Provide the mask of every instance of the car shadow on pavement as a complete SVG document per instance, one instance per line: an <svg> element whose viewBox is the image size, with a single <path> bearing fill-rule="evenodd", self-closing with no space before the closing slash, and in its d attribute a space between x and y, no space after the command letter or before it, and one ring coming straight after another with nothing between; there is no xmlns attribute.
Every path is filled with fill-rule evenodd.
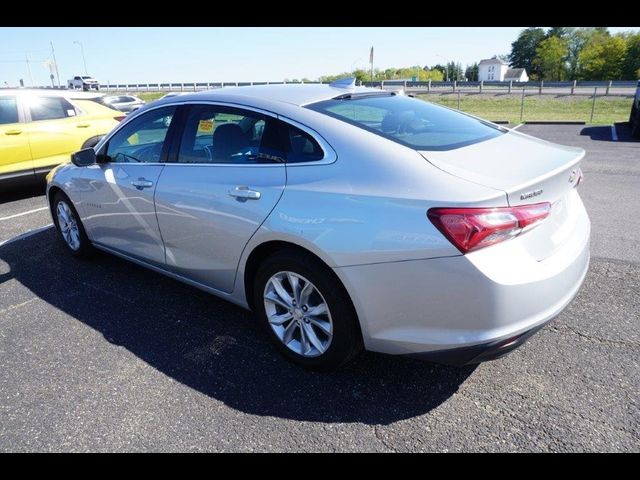
<svg viewBox="0 0 640 480"><path fill-rule="evenodd" d="M107 254L100 254L89 260L78 260L69 255L55 237L55 231L51 229L0 247L0 284L14 279L52 307L67 315L65 322L81 322L100 332L108 342L125 348L162 373L237 410L252 414L316 422L360 422L368 424L385 424L425 414L450 398L476 367L455 368L426 363L408 358L369 353L364 353L343 369L328 373L306 371L289 363L277 353L251 313L220 299ZM120 359L118 350L108 347L106 353ZM38 315L45 317L40 307Z"/></svg>
<svg viewBox="0 0 640 480"><path fill-rule="evenodd" d="M46 185L43 183L34 183L24 186L10 186L0 187L0 205L7 203L44 195L46 190Z"/></svg>
<svg viewBox="0 0 640 480"><path fill-rule="evenodd" d="M591 140L600 141L606 141L610 142L614 141L619 142L637 142L640 140L632 138L630 128L628 122L619 122L615 124L616 139L614 140L612 132L612 126L610 125L587 126L580 131L580 135L585 136L589 136Z"/></svg>

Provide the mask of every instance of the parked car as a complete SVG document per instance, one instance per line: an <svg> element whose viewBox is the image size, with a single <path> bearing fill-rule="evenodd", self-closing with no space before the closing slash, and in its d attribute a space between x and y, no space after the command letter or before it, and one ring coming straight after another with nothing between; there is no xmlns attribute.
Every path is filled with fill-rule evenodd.
<svg viewBox="0 0 640 480"><path fill-rule="evenodd" d="M81 89L84 91L95 90L99 90L99 82L91 76L75 76L71 79L67 81L67 86L70 89Z"/></svg>
<svg viewBox="0 0 640 480"><path fill-rule="evenodd" d="M589 263L590 222L577 190L584 150L550 143L429 102L338 81L331 85L289 84L232 88L196 93L154 102L133 113L95 147L75 153L72 164L59 167L49 177L47 195L59 237L72 256L89 256L97 247L253 310L280 353L303 367L332 368L343 364L364 349L455 364L474 363L499 357L518 346L565 308L583 283Z"/></svg>
<svg viewBox="0 0 640 480"><path fill-rule="evenodd" d="M631 129L631 133L632 137L636 138L640 138L640 81L639 79L638 84L633 101L629 121L629 125Z"/></svg>
<svg viewBox="0 0 640 480"><path fill-rule="evenodd" d="M71 153L95 144L123 118L123 114L100 103L102 94L76 93L65 91L19 89L19 90L0 90L0 189L11 183L19 183L41 177L58 164L69 161Z"/></svg>
<svg viewBox="0 0 640 480"><path fill-rule="evenodd" d="M103 101L108 104L113 108L122 112L129 113L138 109L145 105L145 101L135 96L131 95L118 95L114 96L106 96Z"/></svg>

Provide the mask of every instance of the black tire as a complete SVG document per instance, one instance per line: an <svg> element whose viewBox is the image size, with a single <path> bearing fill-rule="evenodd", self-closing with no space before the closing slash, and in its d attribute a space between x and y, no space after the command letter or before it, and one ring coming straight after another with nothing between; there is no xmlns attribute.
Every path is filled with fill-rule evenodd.
<svg viewBox="0 0 640 480"><path fill-rule="evenodd" d="M57 192L54 197L52 214L59 239L67 250L69 252L74 256L81 258L87 258L93 256L96 251L87 236L79 216L75 207L68 197L63 192ZM80 243L77 249L72 248L66 240L64 239L58 219L57 210L61 201L67 204L70 211L73 216L78 228L79 238Z"/></svg>
<svg viewBox="0 0 640 480"><path fill-rule="evenodd" d="M631 126L631 136L634 138L640 138L640 110L636 109L636 113L634 122Z"/></svg>
<svg viewBox="0 0 640 480"><path fill-rule="evenodd" d="M340 367L349 361L361 351L363 347L362 338L356 313L349 296L342 284L329 267L310 255L294 250L282 250L268 257L259 267L254 280L253 296L255 311L267 333L278 350L285 357L298 365L308 369L323 370L330 370ZM333 324L333 335L330 344L325 352L315 357L307 357L295 352L284 344L271 327L268 321L264 303L263 296L267 283L272 276L281 271L289 271L302 276L310 281L320 293L326 302L330 311Z"/></svg>

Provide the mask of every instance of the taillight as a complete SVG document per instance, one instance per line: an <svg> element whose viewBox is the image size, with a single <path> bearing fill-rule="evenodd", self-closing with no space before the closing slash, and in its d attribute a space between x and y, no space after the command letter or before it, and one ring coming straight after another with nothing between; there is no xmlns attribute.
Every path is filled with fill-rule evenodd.
<svg viewBox="0 0 640 480"><path fill-rule="evenodd" d="M431 208L427 213L428 217L441 233L459 249L463 254L513 238L523 232L532 228L549 215L551 208L551 203L545 202L536 204L513 207L479 208Z"/></svg>
<svg viewBox="0 0 640 480"><path fill-rule="evenodd" d="M115 116L117 117L112 117L116 120L120 122L126 118L126 116Z"/></svg>

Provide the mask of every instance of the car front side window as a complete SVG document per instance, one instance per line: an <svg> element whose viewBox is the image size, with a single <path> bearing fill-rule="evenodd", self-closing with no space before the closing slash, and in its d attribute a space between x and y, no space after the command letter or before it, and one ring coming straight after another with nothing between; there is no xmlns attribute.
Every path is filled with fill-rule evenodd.
<svg viewBox="0 0 640 480"><path fill-rule="evenodd" d="M170 126L175 113L175 107L171 106L150 111L126 124L110 138L99 154L105 161L115 163L161 163L163 149Z"/></svg>
<svg viewBox="0 0 640 480"><path fill-rule="evenodd" d="M77 114L72 104L62 97L46 97L34 96L36 97L26 98L32 121L50 120L61 119L74 116Z"/></svg>

